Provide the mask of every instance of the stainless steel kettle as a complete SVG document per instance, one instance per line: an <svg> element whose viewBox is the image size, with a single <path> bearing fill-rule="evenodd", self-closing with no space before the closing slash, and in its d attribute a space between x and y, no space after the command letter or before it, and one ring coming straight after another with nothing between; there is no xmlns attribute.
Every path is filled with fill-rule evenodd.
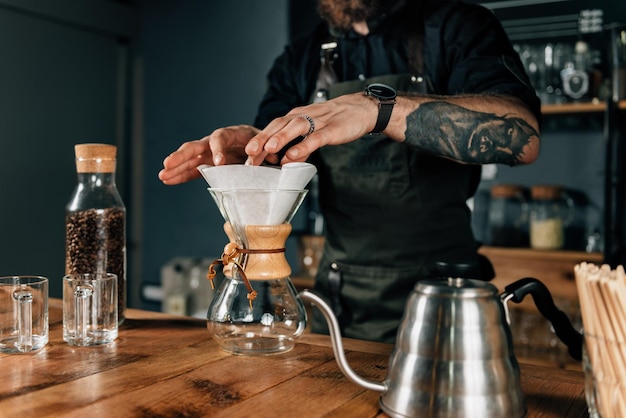
<svg viewBox="0 0 626 418"><path fill-rule="evenodd" d="M352 370L345 357L339 325L328 302L310 290L301 291L300 297L318 307L324 315L328 323L335 356L340 369L353 382L365 388L381 392L379 402L383 411L392 417L503 417L518 418L527 415L521 388L519 366L514 354L506 304L507 299L519 303L528 292L532 295L541 313L551 321L558 337L568 345L571 356L580 359L582 355L582 335L572 327L566 315L557 309L547 288L538 279L526 278L509 285L501 295L491 283L471 279L449 278L419 281L410 295L399 328L395 346L391 354L386 379L381 384L366 380Z"/></svg>

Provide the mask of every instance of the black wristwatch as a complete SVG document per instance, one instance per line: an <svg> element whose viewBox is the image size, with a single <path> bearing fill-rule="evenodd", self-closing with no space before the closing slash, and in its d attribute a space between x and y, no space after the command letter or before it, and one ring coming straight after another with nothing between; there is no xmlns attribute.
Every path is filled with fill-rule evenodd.
<svg viewBox="0 0 626 418"><path fill-rule="evenodd" d="M377 99L379 103L379 112L377 121L374 128L370 134L379 134L386 128L389 122L393 108L396 102L397 93L393 88L387 85L379 83L373 83L365 87L364 94Z"/></svg>

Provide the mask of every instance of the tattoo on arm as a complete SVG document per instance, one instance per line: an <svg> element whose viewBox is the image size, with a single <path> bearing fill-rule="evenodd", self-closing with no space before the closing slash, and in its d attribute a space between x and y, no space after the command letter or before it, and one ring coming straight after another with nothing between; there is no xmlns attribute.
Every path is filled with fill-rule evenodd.
<svg viewBox="0 0 626 418"><path fill-rule="evenodd" d="M454 159L462 162L480 164L497 163L515 165L522 162L525 145L529 144L532 137L538 137L538 132L534 129L523 119L473 111L457 105L442 101L435 101L424 103L407 117L406 143L430 153Z"/></svg>

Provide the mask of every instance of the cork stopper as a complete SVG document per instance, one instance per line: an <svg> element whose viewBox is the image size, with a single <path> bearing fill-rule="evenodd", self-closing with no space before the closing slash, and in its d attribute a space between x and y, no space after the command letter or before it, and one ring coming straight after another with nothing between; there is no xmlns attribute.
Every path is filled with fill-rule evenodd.
<svg viewBox="0 0 626 418"><path fill-rule="evenodd" d="M111 173L115 172L116 166L116 153L117 147L113 145L94 143L90 143L86 144L76 144L75 146L76 168L78 173Z"/></svg>
<svg viewBox="0 0 626 418"><path fill-rule="evenodd" d="M537 200L552 200L561 198L562 194L562 187L558 186L546 185L540 186L533 186L531 189L531 193L532 199Z"/></svg>
<svg viewBox="0 0 626 418"><path fill-rule="evenodd" d="M491 189L491 196L497 198L509 198L518 197L524 191L523 187L518 185L502 184L493 185Z"/></svg>

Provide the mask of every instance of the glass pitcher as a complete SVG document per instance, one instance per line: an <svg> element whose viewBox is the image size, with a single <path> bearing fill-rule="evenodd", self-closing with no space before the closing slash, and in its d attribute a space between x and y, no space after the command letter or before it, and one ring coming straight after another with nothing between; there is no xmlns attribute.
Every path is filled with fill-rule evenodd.
<svg viewBox="0 0 626 418"><path fill-rule="evenodd" d="M222 350L235 354L246 355L262 355L286 352L293 348L295 342L304 332L306 324L306 311L290 278L291 269L285 257L285 243L291 231L290 221L306 195L307 190L230 190L208 189L226 221L224 229L230 241L225 247L221 259L214 261L209 270L209 279L214 278L214 264L223 264L225 276L210 305L207 316L207 326Z"/></svg>

